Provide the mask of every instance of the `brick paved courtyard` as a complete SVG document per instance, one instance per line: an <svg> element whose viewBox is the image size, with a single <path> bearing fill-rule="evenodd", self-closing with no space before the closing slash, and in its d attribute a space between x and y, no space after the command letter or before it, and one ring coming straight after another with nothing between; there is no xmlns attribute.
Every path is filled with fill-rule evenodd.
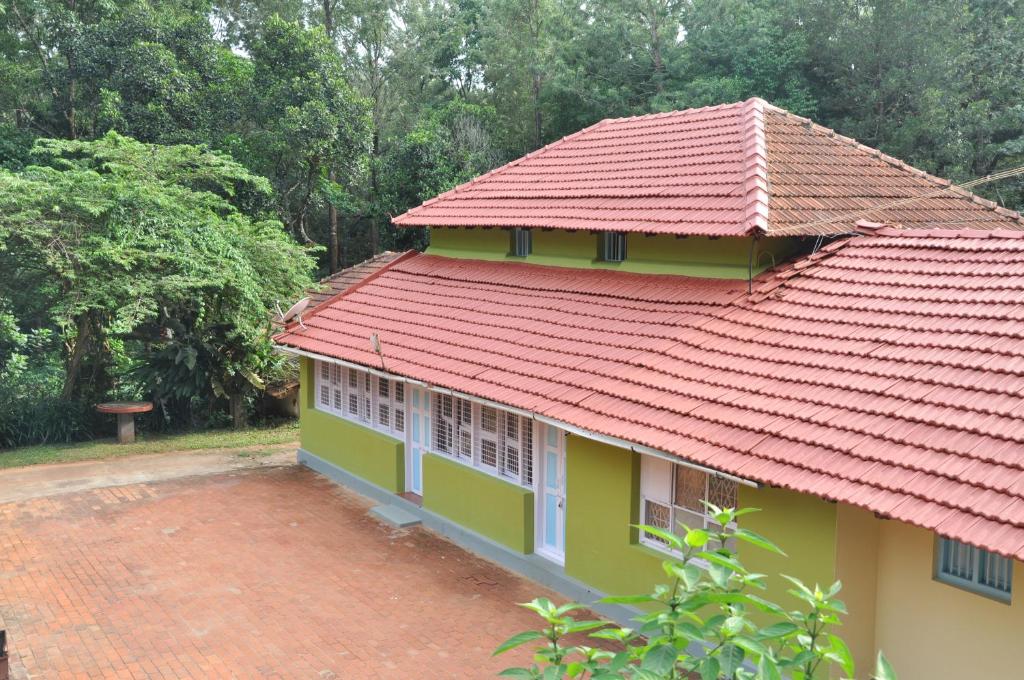
<svg viewBox="0 0 1024 680"><path fill-rule="evenodd" d="M94 490L0 505L0 626L9 630L12 678L345 678L486 678L524 655L490 658L492 649L510 635L535 625L532 615L511 604L551 593L468 553L425 530L394 531L367 516L368 501L302 468L291 466Z"/></svg>

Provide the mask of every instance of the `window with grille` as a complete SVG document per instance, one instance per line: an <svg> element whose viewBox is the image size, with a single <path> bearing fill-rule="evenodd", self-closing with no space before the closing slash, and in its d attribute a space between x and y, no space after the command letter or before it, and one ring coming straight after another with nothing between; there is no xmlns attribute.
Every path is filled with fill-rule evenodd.
<svg viewBox="0 0 1024 680"><path fill-rule="evenodd" d="M495 406L477 404L448 394L433 393L434 450L480 470L518 484L533 486L533 421L529 418L505 411Z"/></svg>
<svg viewBox="0 0 1024 680"><path fill-rule="evenodd" d="M373 375L366 371L344 367L330 362L318 361L315 372L317 401L316 408L343 418L369 425L394 436L403 436L405 429L405 399L404 382Z"/></svg>
<svg viewBox="0 0 1024 680"><path fill-rule="evenodd" d="M709 514L704 502L710 503L721 508L737 508L737 485L734 481L652 456L643 456L641 471L641 523L678 534L685 531L684 527L706 529L713 532L721 531L722 527ZM665 549L665 541L654 535L646 532L641 535L642 542Z"/></svg>
<svg viewBox="0 0 1024 680"><path fill-rule="evenodd" d="M524 258L532 253L532 230L524 228L514 228L510 230L510 255Z"/></svg>
<svg viewBox="0 0 1024 680"><path fill-rule="evenodd" d="M936 552L936 576L937 580L1007 602L1010 600L1012 584L1012 560L953 539L938 537Z"/></svg>
<svg viewBox="0 0 1024 680"><path fill-rule="evenodd" d="M626 234L623 232L602 232L599 237L599 259L608 262L623 262L626 258Z"/></svg>

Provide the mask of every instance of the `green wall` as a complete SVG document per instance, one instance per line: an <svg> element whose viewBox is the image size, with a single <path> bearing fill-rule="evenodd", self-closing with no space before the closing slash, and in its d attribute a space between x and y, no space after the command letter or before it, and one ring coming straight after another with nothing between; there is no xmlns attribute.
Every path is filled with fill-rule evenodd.
<svg viewBox="0 0 1024 680"><path fill-rule="evenodd" d="M607 263L597 259L597 235L586 231L533 230L533 253L527 258L509 256L510 231L501 229L432 228L428 253L459 258L526 261L533 264L582 268L603 268L640 273L677 274L701 277L747 279L751 238L719 238L697 237L679 238L669 235L646 236L641 234L627 234L627 259L621 263ZM758 240L755 245L755 275L775 262L782 262L797 250L799 243L796 239L773 238Z"/></svg>
<svg viewBox="0 0 1024 680"><path fill-rule="evenodd" d="M499 479L437 454L428 453L423 456L423 507L521 553L532 553L534 548L534 494L531 490Z"/></svg>
<svg viewBox="0 0 1024 680"><path fill-rule="evenodd" d="M637 453L568 434L566 441L566 574L609 594L621 595L647 593L664 575L661 565L665 555L638 543L638 531L630 526L639 522L640 457Z"/></svg>
<svg viewBox="0 0 1024 680"><path fill-rule="evenodd" d="M314 361L302 357L300 372L300 439L302 448L311 453L389 491L397 493L405 490L404 474L405 470L403 442L369 428L312 408L315 385L312 367Z"/></svg>
<svg viewBox="0 0 1024 680"><path fill-rule="evenodd" d="M660 566L665 554L638 543L638 532L628 526L639 521L640 454L575 436L567 436L566 505L566 573L609 594L621 595L645 593L666 578ZM835 573L836 506L815 498L779 489L758 489L740 486L739 507L758 507L763 511L743 516L742 525L774 540L788 553L789 558L782 558L746 544L740 544L740 558L751 571L769 574L769 596L788 606L795 606L795 601L785 594L789 584L777 575L784 572L810 583L832 584Z"/></svg>
<svg viewBox="0 0 1024 680"><path fill-rule="evenodd" d="M785 593L792 586L778 575L785 574L799 578L812 589L816 583L826 588L836 580L836 505L812 496L777 488L739 486L738 506L759 508L760 512L745 515L740 520L741 525L772 540L786 553L785 557L776 555L747 544L740 544L740 557L745 566L753 572L768 574L769 595L783 606L796 607L798 601Z"/></svg>

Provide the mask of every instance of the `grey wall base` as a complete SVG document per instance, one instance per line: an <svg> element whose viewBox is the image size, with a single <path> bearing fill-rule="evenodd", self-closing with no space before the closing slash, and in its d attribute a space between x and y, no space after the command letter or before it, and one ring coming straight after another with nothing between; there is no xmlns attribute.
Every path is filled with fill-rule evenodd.
<svg viewBox="0 0 1024 680"><path fill-rule="evenodd" d="M603 594L566 575L562 567L537 555L526 555L513 552L507 548L481 535L471 531L353 474L300 448L296 457L299 463L356 492L382 503L398 506L421 519L425 526L467 550L522 576L535 581L563 595L568 599L584 604L600 615L620 625L636 627L632 619L638 614L638 610L624 606L595 603Z"/></svg>

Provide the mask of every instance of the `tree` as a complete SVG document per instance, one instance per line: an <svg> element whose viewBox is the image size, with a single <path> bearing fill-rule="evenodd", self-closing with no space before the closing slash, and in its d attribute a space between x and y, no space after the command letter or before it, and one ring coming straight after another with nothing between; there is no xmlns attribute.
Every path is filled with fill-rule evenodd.
<svg viewBox="0 0 1024 680"><path fill-rule="evenodd" d="M37 315L62 338L64 370L60 397L67 402L100 400L112 386L115 360L132 366L187 335L217 350L200 379L202 392L191 396L207 399L214 389L227 395L237 416L237 405L258 383L269 360L269 311L276 301L294 299L310 282L314 260L283 231L279 222L247 216L232 202L241 192L269 193L270 184L224 155L200 147L147 145L111 132L96 141L39 140L34 152L39 163L17 173L0 170L0 271L0 298L17 299L16 286L49 293ZM193 371L195 354L180 346L175 360ZM138 389L160 393L166 376L157 375Z"/></svg>
<svg viewBox="0 0 1024 680"><path fill-rule="evenodd" d="M13 0L7 13L0 14L0 26L5 27L7 64L0 71L5 109L17 111L17 124L47 137L92 138L112 129L145 141L165 143L215 143L235 117L230 102L235 98L240 57L216 42L207 15L211 7L207 0L108 3L97 0Z"/></svg>
<svg viewBox="0 0 1024 680"><path fill-rule="evenodd" d="M661 541L678 555L661 563L670 585L658 585L651 594L603 598L604 603L643 606L647 612L637 617L638 629L615 626L599 620L577 621L572 614L584 607L574 603L556 606L544 597L522 605L538 614L548 626L542 630L520 633L499 646L495 654L540 641L533 666L507 669L500 675L541 680L564 678L679 680L698 676L703 680L765 680L829 678L829 667L838 664L846 678L856 677L852 656L844 640L833 632L847 608L837 597L842 587L838 581L828 588L808 587L796 578L784 576L793 587L787 592L801 604L791 611L755 593L765 589L766 576L745 569L734 547L739 542L784 556L780 548L766 538L736 525L736 519L757 509L724 509L705 503L719 531L683 527L680 534L649 526L638 529ZM567 643L566 636L587 632L605 647ZM879 655L876 680L895 680L895 675L884 656Z"/></svg>
<svg viewBox="0 0 1024 680"><path fill-rule="evenodd" d="M309 232L311 214L325 203L328 169L335 169L347 181L361 172L369 141L370 120L366 104L345 81L342 64L323 28L307 28L274 17L247 39L246 45L252 60L252 73L246 107L249 124L228 147L232 154L255 171L269 178L274 188L280 217L303 243L316 242Z"/></svg>

